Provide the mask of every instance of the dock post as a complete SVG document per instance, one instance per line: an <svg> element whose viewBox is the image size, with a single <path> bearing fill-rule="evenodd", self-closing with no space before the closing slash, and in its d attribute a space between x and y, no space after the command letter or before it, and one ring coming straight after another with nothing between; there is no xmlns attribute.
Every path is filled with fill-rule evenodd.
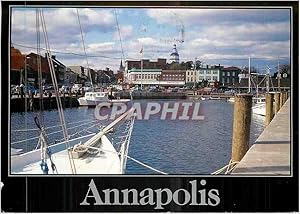
<svg viewBox="0 0 300 214"><path fill-rule="evenodd" d="M273 113L277 114L278 110L279 112L280 106L280 93L278 92L277 91L274 95L275 103L275 107L274 111L276 111Z"/></svg>
<svg viewBox="0 0 300 214"><path fill-rule="evenodd" d="M269 124L272 120L274 116L273 109L273 99L274 95L272 93L268 93L265 95L266 101L265 99L266 105L266 111L265 122L265 126L269 125Z"/></svg>
<svg viewBox="0 0 300 214"><path fill-rule="evenodd" d="M283 106L284 102L284 93L285 92L281 91L280 96L280 108Z"/></svg>
<svg viewBox="0 0 300 214"><path fill-rule="evenodd" d="M288 95L287 91L284 91L284 95L283 104L287 101L288 97Z"/></svg>
<svg viewBox="0 0 300 214"><path fill-rule="evenodd" d="M234 107L233 124L232 150L232 162L240 161L246 153L249 148L250 128L251 121L252 99L252 95L248 94L237 94L235 97Z"/></svg>

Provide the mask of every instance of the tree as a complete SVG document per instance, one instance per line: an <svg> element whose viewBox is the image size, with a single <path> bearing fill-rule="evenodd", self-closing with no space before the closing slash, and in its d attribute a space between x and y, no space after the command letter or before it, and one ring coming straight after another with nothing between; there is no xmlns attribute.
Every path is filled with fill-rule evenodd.
<svg viewBox="0 0 300 214"><path fill-rule="evenodd" d="M279 66L280 73L285 73L290 74L290 65L288 64L283 64Z"/></svg>
<svg viewBox="0 0 300 214"><path fill-rule="evenodd" d="M250 67L250 72L253 73L257 73L258 72L256 68L254 67ZM249 71L248 67L244 66L246 67L243 67L242 72L243 73L248 73Z"/></svg>

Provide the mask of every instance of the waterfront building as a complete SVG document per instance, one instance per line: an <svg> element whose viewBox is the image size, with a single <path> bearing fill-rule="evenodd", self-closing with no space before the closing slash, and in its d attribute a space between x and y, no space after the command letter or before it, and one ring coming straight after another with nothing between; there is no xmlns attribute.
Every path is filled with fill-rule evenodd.
<svg viewBox="0 0 300 214"><path fill-rule="evenodd" d="M181 86L185 85L186 73L184 70L162 70L162 72L159 78L159 85L166 86Z"/></svg>
<svg viewBox="0 0 300 214"><path fill-rule="evenodd" d="M146 85L158 85L159 83L159 79L162 72L162 69L160 68L146 68L141 70L140 68L132 68L127 71L127 82L130 84L137 85L141 84Z"/></svg>
<svg viewBox="0 0 300 214"><path fill-rule="evenodd" d="M96 82L101 85L108 85L115 82L116 78L116 77L113 71L107 67L106 69L102 70L98 70L97 73ZM118 72L118 74L122 73L123 72Z"/></svg>
<svg viewBox="0 0 300 214"><path fill-rule="evenodd" d="M205 80L211 83L212 82L219 82L220 78L219 80L220 71L223 67L219 65L215 65L211 66L209 65L203 66L199 68L199 74L198 78L199 82L203 82L201 81Z"/></svg>
<svg viewBox="0 0 300 214"><path fill-rule="evenodd" d="M52 60L54 67L54 69L56 74L57 82L60 83L64 83L66 70L67 70L67 67L57 59L55 55L52 55Z"/></svg>
<svg viewBox="0 0 300 214"><path fill-rule="evenodd" d="M79 83L83 83L87 81L88 81L88 77L85 73L85 70L83 66L77 65L72 65L68 66L69 69L76 74L77 74L77 81L75 82Z"/></svg>
<svg viewBox="0 0 300 214"><path fill-rule="evenodd" d="M124 75L126 83L134 85L144 85L148 86L150 85L173 86L183 86L185 83L185 71L181 70L167 70L168 65L165 59L158 58L157 61L151 61L143 58L143 66L141 69L141 61L126 61Z"/></svg>
<svg viewBox="0 0 300 214"><path fill-rule="evenodd" d="M174 43L172 53L170 55L170 62L173 63L171 62L179 63L179 55L176 47L176 43L175 45Z"/></svg>
<svg viewBox="0 0 300 214"><path fill-rule="evenodd" d="M239 82L239 74L241 73L241 69L240 68L231 66L232 67L222 68L221 70L219 79L221 84L221 85L226 86L237 86Z"/></svg>
<svg viewBox="0 0 300 214"><path fill-rule="evenodd" d="M24 54L23 56L20 50L13 47L11 47L10 51L11 56L10 61L10 83L16 85L18 85L22 83L21 77L21 73L24 69L24 64L25 58Z"/></svg>
<svg viewBox="0 0 300 214"><path fill-rule="evenodd" d="M44 57L34 53L31 53L27 55L24 55L24 68L21 72L21 79L23 79L23 85L26 79L28 83L28 84L37 85L38 81L38 61L40 61L42 77L42 82L45 83L52 83L48 61L46 56ZM58 69L55 70L56 75L57 79L59 76Z"/></svg>
<svg viewBox="0 0 300 214"><path fill-rule="evenodd" d="M208 65L202 65L201 67L196 70L186 70L186 84L188 85L197 84L206 81L211 85L214 85L215 82L219 82L220 78L219 77L220 71L223 67L219 65L212 65L214 66Z"/></svg>
<svg viewBox="0 0 300 214"><path fill-rule="evenodd" d="M71 85L75 83L76 83L77 79L77 76L79 76L68 67L66 67L66 71L64 75L64 85Z"/></svg>
<svg viewBox="0 0 300 214"><path fill-rule="evenodd" d="M143 59L143 67L141 70L141 61L139 60L126 60L125 62L124 81L129 84L139 84L135 82L138 78L140 80L143 79L149 81L152 73L154 75L153 78L157 78L157 75L160 75L162 70L167 68L165 67L167 67L166 59L158 58L157 61L151 61L147 59ZM148 75L150 75L149 79Z"/></svg>
<svg viewBox="0 0 300 214"><path fill-rule="evenodd" d="M195 83L198 82L199 76L199 70L186 70L186 79L185 79L187 84L191 85L192 84L195 82Z"/></svg>

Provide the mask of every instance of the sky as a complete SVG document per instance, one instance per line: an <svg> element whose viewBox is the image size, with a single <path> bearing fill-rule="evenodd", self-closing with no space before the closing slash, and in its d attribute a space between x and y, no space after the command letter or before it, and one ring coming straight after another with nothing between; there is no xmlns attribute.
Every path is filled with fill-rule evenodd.
<svg viewBox="0 0 300 214"><path fill-rule="evenodd" d="M87 67L87 60L90 68L103 69L108 67L116 71L119 67L121 59L126 60L140 60L143 55L144 59L156 60L158 58L169 58L175 43L180 57L180 62L192 60L196 58L206 64L220 64L226 66L237 66L241 68L248 65L248 57L251 56L251 65L263 72L268 65L274 73L279 58L279 64L289 64L290 52L290 9L225 9L175 8L170 9L164 8L78 8L79 19L81 23L87 57L85 55L81 37L80 28L76 8L43 8L50 48L57 59L66 65L81 65ZM19 8L12 8L11 21L11 41L13 46L19 49L24 53L36 52L37 41L36 12L33 8ZM41 27L41 47L45 47L42 29ZM143 54L140 53L143 47Z"/></svg>

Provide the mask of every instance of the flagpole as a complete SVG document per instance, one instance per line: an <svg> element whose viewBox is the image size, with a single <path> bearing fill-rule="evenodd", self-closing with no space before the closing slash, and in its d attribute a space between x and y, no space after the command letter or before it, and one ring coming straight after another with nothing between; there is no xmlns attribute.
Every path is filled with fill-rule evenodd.
<svg viewBox="0 0 300 214"><path fill-rule="evenodd" d="M143 69L143 48L142 46L141 52L142 56L141 61L141 91L143 87L142 83L143 79L142 75Z"/></svg>

